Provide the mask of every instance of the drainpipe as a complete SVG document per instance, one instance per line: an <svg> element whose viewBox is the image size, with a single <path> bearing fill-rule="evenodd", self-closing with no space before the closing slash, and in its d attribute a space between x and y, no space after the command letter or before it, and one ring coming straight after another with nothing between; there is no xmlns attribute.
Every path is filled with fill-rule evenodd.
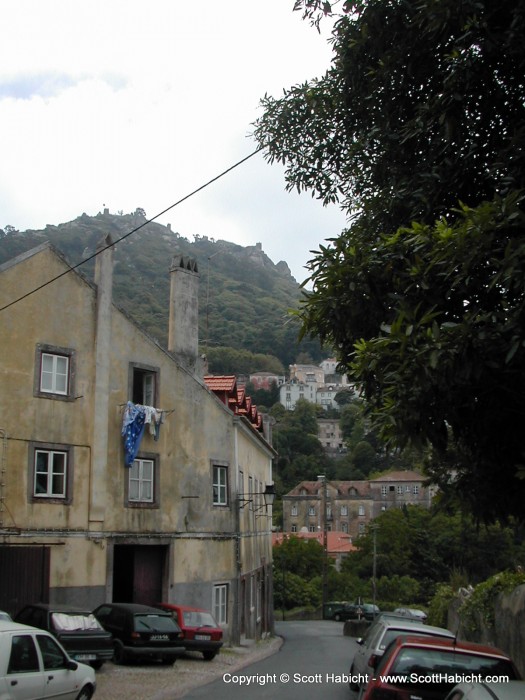
<svg viewBox="0 0 525 700"><path fill-rule="evenodd" d="M95 273L96 295L95 363L93 433L92 442L93 446L91 470L89 523L103 523L105 518L107 461L108 457L109 401L110 371L111 338L112 284L113 262L113 243L110 233L98 244Z"/></svg>

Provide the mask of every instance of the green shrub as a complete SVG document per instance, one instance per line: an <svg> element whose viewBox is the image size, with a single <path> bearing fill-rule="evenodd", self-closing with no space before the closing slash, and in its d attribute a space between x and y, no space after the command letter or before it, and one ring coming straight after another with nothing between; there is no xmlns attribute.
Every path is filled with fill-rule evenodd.
<svg viewBox="0 0 525 700"><path fill-rule="evenodd" d="M448 619L448 609L455 595L453 589L450 584L442 583L437 585L436 591L429 604L427 622L432 625L446 628Z"/></svg>
<svg viewBox="0 0 525 700"><path fill-rule="evenodd" d="M489 628L493 628L495 621L495 604L497 596L501 593L509 593L520 585L525 583L525 572L505 571L496 574L475 587L472 593L459 608L459 614L466 630L473 631L478 627L480 622Z"/></svg>

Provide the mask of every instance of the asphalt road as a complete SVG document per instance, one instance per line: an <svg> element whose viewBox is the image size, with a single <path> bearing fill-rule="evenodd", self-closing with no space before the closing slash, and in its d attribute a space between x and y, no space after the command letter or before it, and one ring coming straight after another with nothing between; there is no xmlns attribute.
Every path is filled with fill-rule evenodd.
<svg viewBox="0 0 525 700"><path fill-rule="evenodd" d="M284 643L279 652L261 661L246 667L235 673L226 673L218 680L189 692L184 696L185 700L194 700L212 697L216 700L231 700L248 698L255 700L282 698L288 700L317 700L328 695L332 700L349 700L348 673L356 646L355 639L343 636L343 623L331 621L302 621L298 622L276 622L276 633L284 638Z"/></svg>

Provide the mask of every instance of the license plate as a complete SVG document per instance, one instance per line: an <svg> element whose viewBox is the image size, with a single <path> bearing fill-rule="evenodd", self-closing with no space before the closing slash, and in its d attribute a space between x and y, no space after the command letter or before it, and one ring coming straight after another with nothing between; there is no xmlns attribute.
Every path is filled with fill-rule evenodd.
<svg viewBox="0 0 525 700"><path fill-rule="evenodd" d="M211 639L210 635L208 635L196 634L195 637L196 640L205 640L207 641Z"/></svg>
<svg viewBox="0 0 525 700"><path fill-rule="evenodd" d="M169 635L165 634L159 634L155 635L151 635L150 639L153 641L165 641L169 640Z"/></svg>
<svg viewBox="0 0 525 700"><path fill-rule="evenodd" d="M75 654L75 659L81 661L85 661L96 660L96 655L94 654L77 654L76 656Z"/></svg>

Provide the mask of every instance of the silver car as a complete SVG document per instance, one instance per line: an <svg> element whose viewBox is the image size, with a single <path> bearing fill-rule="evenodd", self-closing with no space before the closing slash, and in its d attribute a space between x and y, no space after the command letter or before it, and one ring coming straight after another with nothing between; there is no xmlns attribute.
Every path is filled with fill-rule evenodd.
<svg viewBox="0 0 525 700"><path fill-rule="evenodd" d="M373 669L372 664L377 664L377 660L383 655L385 649L392 640L402 634L413 634L438 637L454 638L455 634L444 628L430 626L415 618L404 617L397 615L382 615L370 626L365 636L357 640L358 646L350 670L350 688L355 691L365 687L369 676Z"/></svg>
<svg viewBox="0 0 525 700"><path fill-rule="evenodd" d="M525 681L512 680L498 683L481 681L477 683L461 683L455 686L446 697L446 700L523 700L525 697Z"/></svg>

